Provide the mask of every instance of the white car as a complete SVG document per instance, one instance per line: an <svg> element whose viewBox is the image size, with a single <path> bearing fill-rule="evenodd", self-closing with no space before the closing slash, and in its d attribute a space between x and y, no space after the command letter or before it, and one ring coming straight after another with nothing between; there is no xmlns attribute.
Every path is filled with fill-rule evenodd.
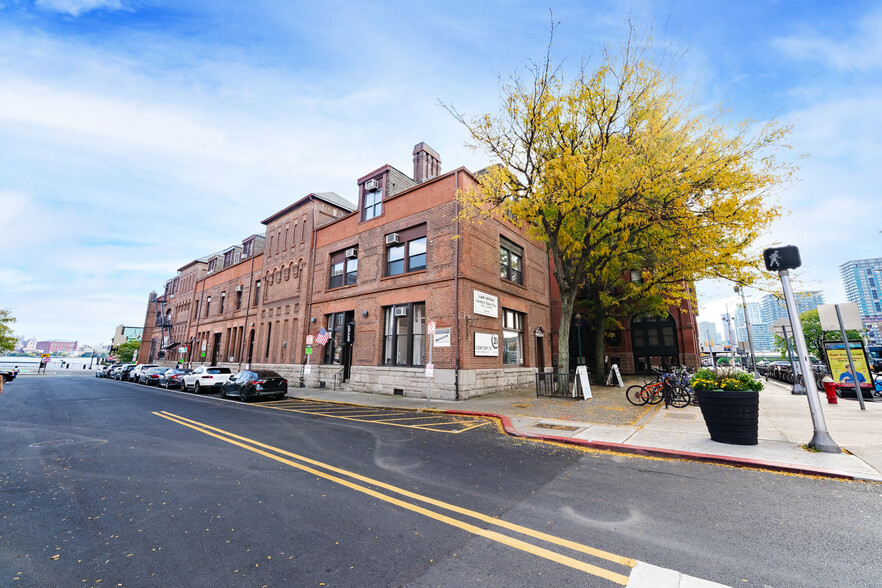
<svg viewBox="0 0 882 588"><path fill-rule="evenodd" d="M182 378L182 391L192 390L197 394L206 389L219 390L222 385L229 380L232 373L231 368L212 366L200 366Z"/></svg>

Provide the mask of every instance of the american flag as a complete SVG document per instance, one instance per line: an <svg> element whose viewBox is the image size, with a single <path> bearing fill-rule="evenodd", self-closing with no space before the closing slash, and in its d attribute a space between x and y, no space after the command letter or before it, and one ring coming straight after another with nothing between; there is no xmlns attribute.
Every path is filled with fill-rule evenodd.
<svg viewBox="0 0 882 588"><path fill-rule="evenodd" d="M315 343L318 345L325 345L329 338L329 333L322 327L318 333L315 339Z"/></svg>

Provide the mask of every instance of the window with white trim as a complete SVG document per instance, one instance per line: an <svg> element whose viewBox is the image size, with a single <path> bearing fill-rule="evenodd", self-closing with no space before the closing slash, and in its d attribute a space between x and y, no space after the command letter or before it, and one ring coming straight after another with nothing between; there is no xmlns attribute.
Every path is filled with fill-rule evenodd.
<svg viewBox="0 0 882 588"><path fill-rule="evenodd" d="M519 312L507 309L502 309L503 319L503 335L502 346L503 364L516 365L524 365L523 319L523 314Z"/></svg>

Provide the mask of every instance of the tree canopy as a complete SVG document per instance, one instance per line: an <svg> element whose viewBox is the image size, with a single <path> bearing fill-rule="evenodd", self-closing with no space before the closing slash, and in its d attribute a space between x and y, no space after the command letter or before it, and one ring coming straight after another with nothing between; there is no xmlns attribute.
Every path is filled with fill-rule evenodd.
<svg viewBox="0 0 882 588"><path fill-rule="evenodd" d="M139 350L141 343L141 339L130 339L118 346L116 358L118 362L127 363L131 362L135 354Z"/></svg>
<svg viewBox="0 0 882 588"><path fill-rule="evenodd" d="M638 39L633 30L628 42L617 51L604 49L594 70L583 65L570 81L552 61L551 43L543 61L527 66L525 78L516 74L500 84L501 106L498 113L467 117L451 106L445 106L469 132L471 146L485 152L495 163L479 175L478 187L459 192L465 216L500 214L525 226L546 245L561 294L558 371L569 369L569 327L578 293L587 295L587 310L595 330L595 373L603 373L604 333L623 316L642 311L664 312L668 306L695 297L690 282L705 278L724 278L748 285L760 274L759 255L751 248L781 212L768 202L769 193L793 171L775 158L775 149L781 147L790 129L772 122L758 125L748 121L732 126L724 123L721 108L706 114L679 91L677 78L650 58L651 38Z"/></svg>
<svg viewBox="0 0 882 588"><path fill-rule="evenodd" d="M12 329L10 325L16 321L9 310L0 308L0 352L7 352L15 349L16 338L13 333Z"/></svg>

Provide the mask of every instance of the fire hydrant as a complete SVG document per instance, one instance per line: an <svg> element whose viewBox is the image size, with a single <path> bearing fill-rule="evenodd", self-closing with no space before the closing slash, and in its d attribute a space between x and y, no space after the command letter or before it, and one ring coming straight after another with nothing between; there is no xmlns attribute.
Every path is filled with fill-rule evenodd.
<svg viewBox="0 0 882 588"><path fill-rule="evenodd" d="M829 404L838 404L838 400L836 392L837 383L830 379L825 379L823 382L825 391L827 398Z"/></svg>

